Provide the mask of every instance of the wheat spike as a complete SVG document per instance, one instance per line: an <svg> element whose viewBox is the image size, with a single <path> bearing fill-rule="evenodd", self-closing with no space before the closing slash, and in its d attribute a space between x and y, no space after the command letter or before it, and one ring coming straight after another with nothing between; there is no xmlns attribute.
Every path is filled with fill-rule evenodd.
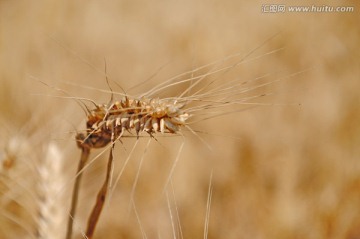
<svg viewBox="0 0 360 239"><path fill-rule="evenodd" d="M62 186L65 181L64 175L62 171L63 159L60 149L54 144L50 143L46 148L44 153L45 157L41 159L38 168L39 173L38 190L38 222L37 239L59 238L63 238L64 228L63 221L66 216L66 212L61 205L62 199L61 190Z"/></svg>

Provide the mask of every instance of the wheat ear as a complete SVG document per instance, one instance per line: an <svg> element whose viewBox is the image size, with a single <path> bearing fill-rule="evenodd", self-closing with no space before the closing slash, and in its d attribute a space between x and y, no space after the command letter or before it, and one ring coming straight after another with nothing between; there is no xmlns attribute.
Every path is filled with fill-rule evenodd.
<svg viewBox="0 0 360 239"><path fill-rule="evenodd" d="M58 205L61 198L60 197L59 192L62 185L63 179L62 166L63 159L59 150L54 144L48 144L47 147L46 157L42 161L38 169L39 171L40 178L38 186L39 194L39 203L38 207L39 213L38 221L37 238L40 239L56 238L60 238L63 230L62 221L65 215L61 209Z"/></svg>

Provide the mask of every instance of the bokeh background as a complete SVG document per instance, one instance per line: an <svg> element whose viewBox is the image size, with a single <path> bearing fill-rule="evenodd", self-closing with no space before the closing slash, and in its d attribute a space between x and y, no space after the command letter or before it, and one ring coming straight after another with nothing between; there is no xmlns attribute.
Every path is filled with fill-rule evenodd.
<svg viewBox="0 0 360 239"><path fill-rule="evenodd" d="M212 171L212 196L207 238L337 238L360 239L360 56L359 1L250 1L119 1L4 1L0 2L0 75L1 189L0 238L47 238L38 231L48 230L52 238L64 238L72 185L80 153L74 141L75 131L84 129L85 114L74 100L64 98L63 90L72 96L83 97L102 103L110 100L110 94L99 89L108 90L105 79L104 68L111 80L132 93L141 93L173 76L236 53L248 53L260 46L249 58L261 56L247 64L241 64L222 76L225 82L229 79L249 80L270 73L269 81L286 78L253 93L275 93L261 100L270 105L205 121L193 126L211 147L212 152L196 137L190 133L185 134L185 144L173 174L172 185L164 194L163 189L182 143L183 137L160 137L147 147L148 138L142 137L99 222L95 238L204 238L204 232L210 175ZM104 175L108 150L85 171L75 226L75 238L80 238ZM304 12L264 13L261 9L268 4L277 4L309 6L353 6L354 12L334 13L325 12L309 13ZM117 144L115 172L119 172L136 141L130 137ZM55 170L58 176L43 182L38 172L45 165L46 170ZM48 200L54 203L46 216L41 209ZM142 165L134 193L132 189L142 157ZM60 170L54 169L55 160L60 160ZM40 190L44 183L55 190ZM118 92L122 90L114 82L111 87ZM265 53L280 48L284 48L275 54ZM174 89L167 94L177 93L180 89ZM93 157L103 151L93 151ZM131 203L131 197L136 205L136 211ZM151 81L143 82L155 74Z"/></svg>

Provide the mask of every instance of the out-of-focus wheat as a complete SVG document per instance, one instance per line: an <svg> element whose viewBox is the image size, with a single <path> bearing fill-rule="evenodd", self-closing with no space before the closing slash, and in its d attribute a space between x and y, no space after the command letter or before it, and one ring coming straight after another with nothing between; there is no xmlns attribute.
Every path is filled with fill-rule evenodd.
<svg viewBox="0 0 360 239"><path fill-rule="evenodd" d="M64 228L64 220L68 214L62 207L58 207L65 201L62 194L63 185L66 180L64 177L63 168L64 159L62 156L61 150L53 143L49 143L44 149L43 153L44 157L39 160L41 160L37 165L39 173L38 186L38 211L37 232L37 238L41 239L56 238L64 238L65 231Z"/></svg>
<svg viewBox="0 0 360 239"><path fill-rule="evenodd" d="M2 167L0 173L0 179L1 220L0 233L1 237L10 238L36 238L40 239L51 238L63 238L64 230L63 224L66 214L59 205L63 203L61 191L64 183L62 168L63 159L62 154L55 144L39 140L38 135L28 136L26 132L16 130L7 126L7 134L3 131L4 138L1 142L1 156L0 160Z"/></svg>

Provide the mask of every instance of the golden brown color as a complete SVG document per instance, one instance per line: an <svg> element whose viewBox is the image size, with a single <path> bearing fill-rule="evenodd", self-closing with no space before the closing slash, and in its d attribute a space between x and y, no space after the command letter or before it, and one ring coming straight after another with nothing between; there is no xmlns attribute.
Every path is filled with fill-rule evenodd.
<svg viewBox="0 0 360 239"><path fill-rule="evenodd" d="M98 89L107 89L104 73L104 57L107 63L107 75L131 93L141 93L175 75L238 52L247 53L275 34L280 33L254 55L263 57L237 67L223 77L251 80L269 73L274 80L311 68L307 72L279 82L258 92L275 94L261 101L280 105L264 106L236 114L201 122L193 128L208 134L200 134L214 150L210 152L200 140L189 133L172 177L173 193L169 185L166 195L163 190L183 139L179 137L160 137L146 149L147 138L141 139L132 153L136 137L124 138L122 144L117 144L114 154L116 176L121 169L128 155L132 156L101 218L94 238L139 238L145 234L149 238L173 238L172 224L177 227L176 202L183 238L202 238L203 234L210 173L213 168L213 186L208 238L339 238L354 239L360 237L360 92L360 34L358 25L360 18L358 1L301 1L301 5L325 4L354 6L354 13L262 13L261 8L267 2L215 1L138 1L48 1L44 2L0 1L0 96L1 146L2 153L14 136L21 136L31 147L17 147L19 161L14 160L14 166L1 168L0 195L1 199L0 238L23 238L27 234L31 238L40 238L37 221L40 198L36 194L38 176L34 167L38 167L44 154L42 147L50 142L55 143L62 153L64 183L58 192L67 199L57 206L67 213L70 203L70 194L80 153L74 140L75 129L84 131L86 115L74 100L53 98L46 95L65 95L38 82L40 80L69 92L72 96L89 98L99 104L108 102L111 95ZM78 217L73 229L79 239L105 173L107 152L85 170L79 198ZM54 238L65 238L65 227L54 233ZM283 47L279 53L266 57L265 52ZM177 95L182 89L170 89L165 95ZM122 92L120 88L113 83L114 91ZM58 225L66 225L66 215ZM19 170L9 175L2 171ZM153 80L142 83L155 73ZM285 1L288 7L293 1ZM142 86L131 89L137 83ZM19 163L27 165L18 168ZM300 107L292 103L301 103Z"/></svg>

